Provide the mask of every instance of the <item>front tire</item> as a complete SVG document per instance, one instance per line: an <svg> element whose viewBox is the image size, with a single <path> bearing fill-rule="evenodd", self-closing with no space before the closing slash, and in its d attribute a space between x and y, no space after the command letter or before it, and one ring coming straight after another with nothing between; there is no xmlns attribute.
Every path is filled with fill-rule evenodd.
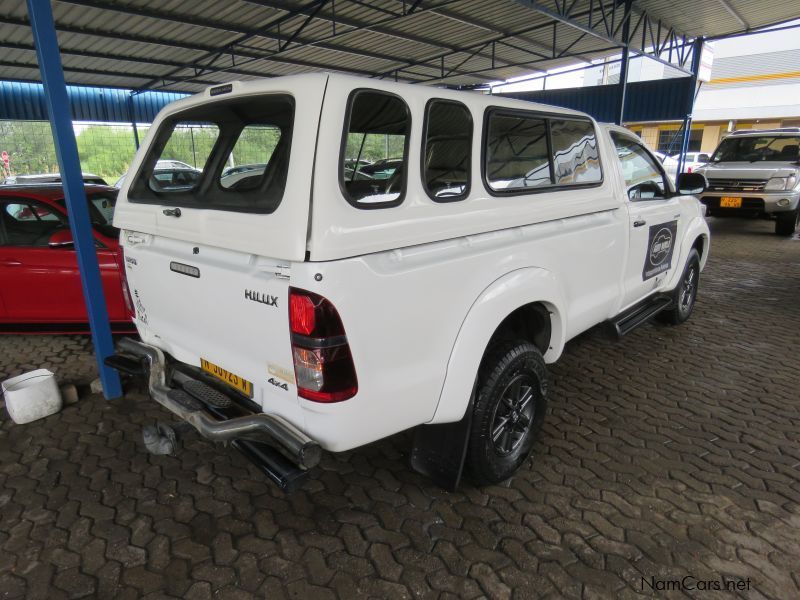
<svg viewBox="0 0 800 600"><path fill-rule="evenodd" d="M473 411L473 421L467 454L467 467L474 482L479 485L493 484L506 480L525 462L540 431L546 413L548 383L547 370L540 351L532 344L526 341L518 340L501 342L491 347L481 366Z"/></svg>
<svg viewBox="0 0 800 600"><path fill-rule="evenodd" d="M800 221L800 207L795 211L776 213L775 233L780 236L790 236L794 234L798 226L798 222Z"/></svg>
<svg viewBox="0 0 800 600"><path fill-rule="evenodd" d="M673 302L672 307L658 314L658 319L666 324L678 325L688 320L692 313L699 285L700 269L700 255L694 247L690 252L680 281L673 294Z"/></svg>

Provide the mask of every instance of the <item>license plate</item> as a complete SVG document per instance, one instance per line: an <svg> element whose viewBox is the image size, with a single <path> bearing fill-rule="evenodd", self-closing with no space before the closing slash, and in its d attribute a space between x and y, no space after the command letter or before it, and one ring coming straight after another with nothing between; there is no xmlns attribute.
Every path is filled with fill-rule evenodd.
<svg viewBox="0 0 800 600"><path fill-rule="evenodd" d="M721 197L720 202L720 208L741 208L742 204L742 197Z"/></svg>
<svg viewBox="0 0 800 600"><path fill-rule="evenodd" d="M251 398L253 397L253 384L249 381L214 364L207 360L201 358L201 366L202 370Z"/></svg>

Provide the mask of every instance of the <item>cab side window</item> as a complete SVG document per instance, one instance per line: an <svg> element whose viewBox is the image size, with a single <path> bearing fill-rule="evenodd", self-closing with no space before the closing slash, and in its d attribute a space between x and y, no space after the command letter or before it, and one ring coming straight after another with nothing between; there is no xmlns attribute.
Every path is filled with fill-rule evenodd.
<svg viewBox="0 0 800 600"><path fill-rule="evenodd" d="M633 201L659 199L663 199L667 197L669 189L663 172L656 161L642 145L622 135L612 132L611 136L614 142L620 164L626 184L626 188L629 199Z"/></svg>
<svg viewBox="0 0 800 600"><path fill-rule="evenodd" d="M341 187L347 200L357 208L379 208L395 206L402 202L406 187L408 152L408 143L411 125L411 117L407 105L400 97L390 93L361 89L353 92L349 98L347 119L339 166Z"/></svg>
<svg viewBox="0 0 800 600"><path fill-rule="evenodd" d="M512 192L553 185L552 168L549 148L547 123L544 118L517 112L502 112L492 110L488 116L485 137L484 175L487 184L492 192Z"/></svg>
<svg viewBox="0 0 800 600"><path fill-rule="evenodd" d="M43 204L29 201L20 200L0 205L0 218L2 218L2 228L5 233L3 244L13 246L46 247L53 232L68 225L65 217Z"/></svg>
<svg viewBox="0 0 800 600"><path fill-rule="evenodd" d="M597 140L592 123L588 120L581 119L553 118L550 122L555 181L556 185L585 184L601 183L602 175Z"/></svg>
<svg viewBox="0 0 800 600"><path fill-rule="evenodd" d="M473 125L471 115L466 106L459 102L434 99L429 102L426 108L422 173L424 186L430 198L437 202L446 202L460 200L466 197L469 191Z"/></svg>

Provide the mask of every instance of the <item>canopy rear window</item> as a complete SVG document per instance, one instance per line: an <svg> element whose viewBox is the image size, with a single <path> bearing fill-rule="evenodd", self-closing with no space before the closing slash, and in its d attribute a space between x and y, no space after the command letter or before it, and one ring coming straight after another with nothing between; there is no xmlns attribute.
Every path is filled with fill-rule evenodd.
<svg viewBox="0 0 800 600"><path fill-rule="evenodd" d="M172 115L162 123L129 190L129 202L259 213L272 213L282 200L288 170L294 114L294 101L290 95L276 94L232 99L204 104Z"/></svg>

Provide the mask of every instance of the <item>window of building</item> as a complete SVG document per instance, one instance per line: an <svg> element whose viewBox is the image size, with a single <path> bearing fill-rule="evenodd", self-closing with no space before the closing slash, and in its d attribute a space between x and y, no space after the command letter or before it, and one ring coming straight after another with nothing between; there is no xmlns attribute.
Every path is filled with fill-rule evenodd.
<svg viewBox="0 0 800 600"><path fill-rule="evenodd" d="M602 181L602 177L597 140L593 126L590 121L581 119L550 119L553 152L555 181L556 185L598 183Z"/></svg>
<svg viewBox="0 0 800 600"><path fill-rule="evenodd" d="M673 156L680 153L683 139L683 131L679 129L671 130L659 130L658 143L658 151L663 153L669 156ZM688 151L698 152L701 151L703 130L698 128L691 130L690 135Z"/></svg>
<svg viewBox="0 0 800 600"><path fill-rule="evenodd" d="M458 102L439 100L431 100L427 106L425 124L425 141L422 155L423 163L422 170L424 187L433 201L442 202L464 199L469 192L473 124L470 112L465 105Z"/></svg>
<svg viewBox="0 0 800 600"><path fill-rule="evenodd" d="M340 159L340 175L343 192L350 203L360 208L379 208L395 206L401 203L405 192L407 171L408 141L411 125L411 117L406 103L397 95L371 90L357 90L350 96L346 125L345 138Z"/></svg>

